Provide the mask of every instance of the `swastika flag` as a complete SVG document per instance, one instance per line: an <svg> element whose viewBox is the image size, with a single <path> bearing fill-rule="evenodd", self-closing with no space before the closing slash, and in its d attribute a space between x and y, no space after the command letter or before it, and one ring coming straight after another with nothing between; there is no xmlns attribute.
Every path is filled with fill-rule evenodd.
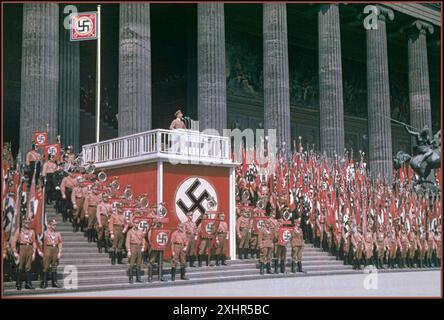
<svg viewBox="0 0 444 320"><path fill-rule="evenodd" d="M98 18L97 12L86 12L82 13L71 13L71 30L70 37L71 41L92 40L97 39L98 35Z"/></svg>

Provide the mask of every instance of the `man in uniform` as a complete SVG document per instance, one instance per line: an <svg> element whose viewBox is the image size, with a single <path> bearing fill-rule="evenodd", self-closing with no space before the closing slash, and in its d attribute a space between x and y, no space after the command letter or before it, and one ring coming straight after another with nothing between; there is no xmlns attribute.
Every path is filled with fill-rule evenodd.
<svg viewBox="0 0 444 320"><path fill-rule="evenodd" d="M395 267L396 256L398 247L398 239L396 236L395 228L392 224L389 228L389 231L386 238L388 249L388 263L391 270Z"/></svg>
<svg viewBox="0 0 444 320"><path fill-rule="evenodd" d="M28 188L30 188L32 183L32 179L35 179L35 183L36 187L38 187L41 167L41 155L37 152L38 148L33 141L32 146L32 150L27 153L26 156L25 164L27 168L29 180L28 181Z"/></svg>
<svg viewBox="0 0 444 320"><path fill-rule="evenodd" d="M236 224L236 232L238 240L239 255L239 259L242 259L247 258L248 253L249 237L251 225L248 211L244 208L242 215L237 219Z"/></svg>
<svg viewBox="0 0 444 320"><path fill-rule="evenodd" d="M169 130L177 129L186 129L186 126L184 122L183 121L183 114L181 110L177 110L174 115L175 115L176 118L171 122Z"/></svg>
<svg viewBox="0 0 444 320"><path fill-rule="evenodd" d="M219 216L220 220L216 233L216 265L219 266L219 262L220 260L222 265L227 265L225 261L226 259L226 242L229 238L228 227L227 223L225 221L225 215L226 214L222 213Z"/></svg>
<svg viewBox="0 0 444 320"><path fill-rule="evenodd" d="M198 248L198 264L200 268L202 265L202 261L205 257L206 262L206 266L209 266L210 264L211 255L212 243L214 239L214 234L209 234L203 231L203 225L202 223L198 226L197 231L197 238L199 243ZM208 216L206 212L203 217L203 219L207 219Z"/></svg>
<svg viewBox="0 0 444 320"><path fill-rule="evenodd" d="M419 252L419 257L418 255L419 262L418 267L423 268L425 265L424 261L428 250L427 243L426 234L425 232L421 230L420 232L419 247L420 247Z"/></svg>
<svg viewBox="0 0 444 320"><path fill-rule="evenodd" d="M118 264L122 264L122 260L123 256L122 253L124 242L124 229L126 222L121 208L117 208L116 212L112 213L109 222L109 227L110 237L112 241L111 262L112 265L115 265L116 261L116 256Z"/></svg>
<svg viewBox="0 0 444 320"><path fill-rule="evenodd" d="M373 264L373 259L374 239L371 225L369 224L368 224L366 233L364 234L363 241L364 266L365 266Z"/></svg>
<svg viewBox="0 0 444 320"><path fill-rule="evenodd" d="M132 224L130 221L129 226L131 227L127 234L126 240L126 244L127 254L129 261L129 283L134 283L133 279L134 271L134 267L136 267L136 282L142 283L141 277L142 257L142 252L146 249L147 244L144 233L139 229L137 224Z"/></svg>
<svg viewBox="0 0 444 320"><path fill-rule="evenodd" d="M435 254L435 259L434 266L436 267L440 267L441 265L441 252L442 248L441 229L441 225L438 225L437 231L434 236L434 241L436 245Z"/></svg>
<svg viewBox="0 0 444 320"><path fill-rule="evenodd" d="M280 261L280 271L281 273L285 273L286 256L287 251L286 248L286 244L284 245L279 244L279 242L280 228L285 226L285 221L281 216L278 220L278 228L274 231L277 233L278 241L276 242L275 261L274 273L278 274L279 272L279 268L278 266Z"/></svg>
<svg viewBox="0 0 444 320"><path fill-rule="evenodd" d="M161 281L168 281L164 278L163 271L163 254L164 254L163 250L155 250L152 243L153 239L153 238L152 234L154 229L160 229L164 228L162 222L154 220L153 223L153 228L150 228L147 234L147 236L149 247L148 272L148 282L152 282L152 277L154 266L156 264L156 260L158 265L159 279Z"/></svg>
<svg viewBox="0 0 444 320"><path fill-rule="evenodd" d="M258 239L258 232L253 228L251 228L251 230L249 240L249 249L251 253L251 258L254 258L255 255L257 259L258 257L259 259ZM260 216L259 212L255 208L253 212L253 217L251 220L251 225L255 222L254 217ZM245 254L248 256L248 253Z"/></svg>
<svg viewBox="0 0 444 320"><path fill-rule="evenodd" d="M60 186L60 190L62 198L62 210L63 220L64 222L68 220L68 218L72 221L71 213L72 207L73 209L72 196L72 191L77 184L78 183L75 177L74 178L73 170L70 170L67 176L63 178L61 183Z"/></svg>
<svg viewBox="0 0 444 320"><path fill-rule="evenodd" d="M433 231L429 231L427 243L427 252L426 265L427 267L431 267L433 266L432 263L433 252L436 251L436 246L435 239Z"/></svg>
<svg viewBox="0 0 444 320"><path fill-rule="evenodd" d="M78 175L77 180L77 185L73 188L71 196L71 200L73 207L73 232L77 232L79 230L79 226L81 226L81 231L83 232L84 205L85 195L85 190L83 184L83 177Z"/></svg>
<svg viewBox="0 0 444 320"><path fill-rule="evenodd" d="M373 241L376 246L375 263L377 269L384 269L383 262L385 250L387 246L387 244L384 230L384 226L381 224L378 229L378 231L374 233L374 237Z"/></svg>
<svg viewBox="0 0 444 320"><path fill-rule="evenodd" d="M188 242L186 250L186 256L188 257L189 261L190 267L195 267L194 262L195 255L194 254L196 242L197 232L197 228L196 224L193 220L193 213L191 212L187 212L187 220L184 224L185 228L188 238Z"/></svg>
<svg viewBox="0 0 444 320"><path fill-rule="evenodd" d="M186 255L188 238L189 238L186 232L184 223L178 223L178 229L172 233L171 240L171 251L172 255L171 268L171 280L175 282L175 276L177 264L180 263L180 272L182 280L190 280L185 276L186 268Z"/></svg>
<svg viewBox="0 0 444 320"><path fill-rule="evenodd" d="M267 273L271 274L271 262L273 246L273 242L275 237L274 234L274 229L271 228L271 223L268 218L265 222L264 227L260 229L258 236L258 242L260 250L260 274L263 275L264 273L264 266L267 270Z"/></svg>
<svg viewBox="0 0 444 320"><path fill-rule="evenodd" d="M13 254L18 261L18 265L16 277L16 286L17 290L21 290L22 286L21 281L21 277L22 273L26 273L26 282L25 289L34 289L32 284L31 264L35 259L35 253L37 249L37 241L36 236L34 230L30 229L31 221L27 218L23 223L22 227L17 229L14 235L13 240L11 245ZM19 245L17 249L17 244Z"/></svg>
<svg viewBox="0 0 444 320"><path fill-rule="evenodd" d="M274 272L278 274L278 257L277 259L278 252L278 248L279 228L279 222L276 218L276 213L272 212L270 218L269 216L270 226L273 236L273 242L272 255L274 262Z"/></svg>
<svg viewBox="0 0 444 320"><path fill-rule="evenodd" d="M93 184L90 191L87 192L85 196L84 207L85 219L87 219L87 234L88 242L94 242L96 237L95 231L95 227L97 222L96 212L97 214L97 206L101 201L101 197L99 193L98 185Z"/></svg>
<svg viewBox="0 0 444 320"><path fill-rule="evenodd" d="M405 268L406 266L406 259L409 247L409 241L408 237L406 233L405 227L403 225L400 237L399 250L400 248L400 257L401 259L400 264L400 268Z"/></svg>
<svg viewBox="0 0 444 320"><path fill-rule="evenodd" d="M292 259L291 272L294 273L296 272L296 263L298 267L298 272L303 272L302 267L302 257L304 246L304 238L302 229L300 227L300 219L295 219L294 221L295 225L292 231L291 239L292 255Z"/></svg>
<svg viewBox="0 0 444 320"><path fill-rule="evenodd" d="M49 222L48 229L45 233L44 239L43 272L43 277L42 281L41 288L47 288L47 281L49 276L49 272L52 268L52 287L59 287L57 280L57 268L62 252L62 240L60 232L56 232L56 222L54 219Z"/></svg>
<svg viewBox="0 0 444 320"><path fill-rule="evenodd" d="M413 225L410 231L409 238L408 261L407 259L408 263L407 262L408 267L413 268L416 266L415 263L415 257L417 249L419 244L416 234L416 230L414 226Z"/></svg>
<svg viewBox="0 0 444 320"><path fill-rule="evenodd" d="M108 253L109 225L109 219L111 215L112 211L112 206L109 200L109 195L106 193L102 193L102 200L97 206L96 214L97 226L97 234L98 240L97 242L99 253L101 253L103 248L105 249L105 253Z"/></svg>
<svg viewBox="0 0 444 320"><path fill-rule="evenodd" d="M69 167L74 166L75 162L75 155L73 151L73 147L69 145L67 148L66 152L64 153L62 158L64 161L68 166Z"/></svg>
<svg viewBox="0 0 444 320"><path fill-rule="evenodd" d="M61 190L61 183L63 179L67 176L68 176L68 173L64 171L62 163L59 163L56 171L53 175L53 188L54 186L53 200L55 200L55 206L56 212L62 214L63 218L63 222L67 222L67 216L63 214L64 210L64 201L62 197Z"/></svg>
<svg viewBox="0 0 444 320"><path fill-rule="evenodd" d="M50 153L49 160L50 161L46 161L43 165L42 174L42 176L45 182L45 193L46 203L49 204L54 200L54 189L55 187L53 182L53 178L54 174L57 170L57 164L55 160L55 156L51 154Z"/></svg>
<svg viewBox="0 0 444 320"><path fill-rule="evenodd" d="M351 237L351 242L353 254L353 269L357 269L360 270L361 268L361 261L363 254L363 241L361 233L359 228L355 228L355 229Z"/></svg>

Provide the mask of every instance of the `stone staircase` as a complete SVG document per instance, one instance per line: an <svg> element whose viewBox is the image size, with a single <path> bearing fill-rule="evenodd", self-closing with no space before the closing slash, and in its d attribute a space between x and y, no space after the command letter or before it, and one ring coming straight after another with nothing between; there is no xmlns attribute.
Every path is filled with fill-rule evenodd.
<svg viewBox="0 0 444 320"><path fill-rule="evenodd" d="M34 281L33 286L37 289L33 290L22 289L20 292L15 289L15 282L4 282L4 296L11 296L32 295L67 292L71 290L78 292L85 291L95 291L150 287L159 287L196 284L269 278L296 277L323 275L335 275L357 273L350 265L343 265L342 261L338 261L332 256L309 244L305 246L303 257L303 265L304 273L290 273L290 267L286 269L287 273L259 275L257 259L250 259L229 261L227 266L207 266L192 268L187 267L187 276L191 279L187 281L180 280L179 271L174 282L170 281L170 267L168 263L164 264L164 271L168 282L159 282L155 268L152 283L147 283L146 267L144 267L142 278L143 283L129 284L127 273L127 259L124 259L124 264L112 266L107 253L99 253L95 243L88 243L82 232L73 233L71 223L63 223L60 215L56 215L54 209L47 207L48 221L53 218L57 220L58 224L57 228L61 233L63 241L63 254L58 268L59 284L65 286L64 281L68 278L73 267L77 268L77 289L57 288L52 288L49 280L47 289L39 289L40 281ZM287 261L290 261L290 250L288 250ZM419 269L403 269L403 271L411 271ZM382 270L385 272L400 271L396 270Z"/></svg>

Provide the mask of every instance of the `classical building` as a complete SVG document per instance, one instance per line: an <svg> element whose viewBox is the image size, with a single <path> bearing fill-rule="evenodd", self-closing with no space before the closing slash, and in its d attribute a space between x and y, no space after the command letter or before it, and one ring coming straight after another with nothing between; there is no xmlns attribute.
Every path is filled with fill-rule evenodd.
<svg viewBox="0 0 444 320"><path fill-rule="evenodd" d="M411 141L398 122L407 123L420 130L426 123L435 133L440 127L440 100L441 6L437 4L374 4L366 14L364 4L203 4L103 4L103 40L102 139L125 135L154 128L167 126L175 110L180 107L192 118L199 120L200 128L275 128L279 144L291 148L301 136L303 146L317 149L332 157L347 150L357 158L362 150L374 175L391 179L393 154L400 150L411 151ZM78 150L82 144L94 141L94 111L95 41L71 43L63 23L72 7L53 4L5 4L5 76L4 115L5 141L13 141L23 152L30 148L32 131L48 129L51 140L60 133L63 145L72 144ZM94 11L95 6L87 4L73 4L78 11Z"/></svg>

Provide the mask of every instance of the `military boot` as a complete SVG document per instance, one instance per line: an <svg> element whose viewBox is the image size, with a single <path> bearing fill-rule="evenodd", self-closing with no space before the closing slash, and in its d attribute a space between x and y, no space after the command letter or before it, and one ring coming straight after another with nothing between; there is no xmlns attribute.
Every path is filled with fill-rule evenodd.
<svg viewBox="0 0 444 320"><path fill-rule="evenodd" d="M53 273L52 271L52 287L59 288L60 288L60 285L58 284L57 273L55 270Z"/></svg>
<svg viewBox="0 0 444 320"><path fill-rule="evenodd" d="M138 283L142 283L141 276L141 269L138 267L136 270L136 282Z"/></svg>
<svg viewBox="0 0 444 320"><path fill-rule="evenodd" d="M385 269L384 266L384 264L382 258L381 259L380 257L379 262L380 269Z"/></svg>
<svg viewBox="0 0 444 320"><path fill-rule="evenodd" d="M202 267L202 256L200 255L198 255L198 266L201 267Z"/></svg>
<svg viewBox="0 0 444 320"><path fill-rule="evenodd" d="M286 267L286 263L285 260L281 260L280 268L280 272L284 274L285 272Z"/></svg>
<svg viewBox="0 0 444 320"><path fill-rule="evenodd" d="M298 264L298 272L302 272L301 273L303 272L302 268L302 264L301 261L298 261L297 266Z"/></svg>
<svg viewBox="0 0 444 320"><path fill-rule="evenodd" d="M111 264L114 265L116 264L116 253L113 249L113 251L111 251Z"/></svg>
<svg viewBox="0 0 444 320"><path fill-rule="evenodd" d="M48 287L48 272L43 272L42 275L42 279L41 288L44 289Z"/></svg>
<svg viewBox="0 0 444 320"><path fill-rule="evenodd" d="M263 275L264 273L264 263L260 262L260 274Z"/></svg>
<svg viewBox="0 0 444 320"><path fill-rule="evenodd" d="M152 268L153 270L152 266L148 266L147 272L148 274L148 282L152 282Z"/></svg>
<svg viewBox="0 0 444 320"><path fill-rule="evenodd" d="M16 288L17 290L21 290L22 288L21 276L21 272L18 270L17 269L16 276Z"/></svg>
<svg viewBox="0 0 444 320"><path fill-rule="evenodd" d="M219 261L220 255L216 255L215 257L217 258L215 258L216 262L216 266L220 266L220 262Z"/></svg>
<svg viewBox="0 0 444 320"><path fill-rule="evenodd" d="M226 261L226 257L224 253L223 255L222 253L221 258L222 263L220 264L224 265L227 265Z"/></svg>
<svg viewBox="0 0 444 320"><path fill-rule="evenodd" d="M295 261L292 261L291 264L291 271L292 273L296 273L296 265Z"/></svg>
<svg viewBox="0 0 444 320"><path fill-rule="evenodd" d="M117 252L117 263L119 264L123 264L123 253L121 252Z"/></svg>
<svg viewBox="0 0 444 320"><path fill-rule="evenodd" d="M276 258L274 261L274 273L277 274L279 273L278 266L278 261Z"/></svg>
<svg viewBox="0 0 444 320"><path fill-rule="evenodd" d="M189 257L189 261L190 267L196 267L194 264L194 256L192 255L190 256Z"/></svg>
<svg viewBox="0 0 444 320"><path fill-rule="evenodd" d="M27 289L33 290L35 289L32 285L32 276L31 272L27 272L26 274L26 278L25 287Z"/></svg>
<svg viewBox="0 0 444 320"><path fill-rule="evenodd" d="M269 261L266 265L267 272L268 274L272 274L271 267L271 265Z"/></svg>
<svg viewBox="0 0 444 320"><path fill-rule="evenodd" d="M186 271L185 267L181 267L180 271L181 275L181 280L190 280L188 279L190 278L186 277Z"/></svg>
<svg viewBox="0 0 444 320"><path fill-rule="evenodd" d="M172 267L171 270L171 280L174 281L175 281L176 269L177 268Z"/></svg>
<svg viewBox="0 0 444 320"><path fill-rule="evenodd" d="M129 271L129 283L132 284L134 283L133 276L133 268L130 268Z"/></svg>

